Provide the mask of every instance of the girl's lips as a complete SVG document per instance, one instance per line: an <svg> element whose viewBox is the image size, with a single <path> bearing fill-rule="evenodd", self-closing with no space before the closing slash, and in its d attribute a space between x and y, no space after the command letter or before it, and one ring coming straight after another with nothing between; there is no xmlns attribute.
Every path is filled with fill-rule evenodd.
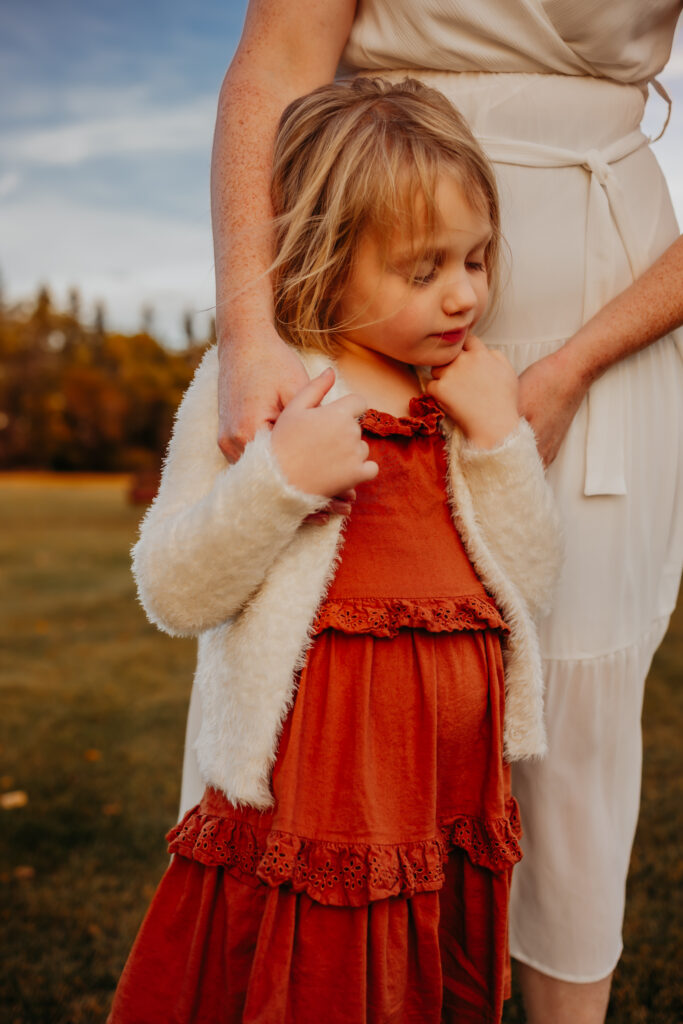
<svg viewBox="0 0 683 1024"><path fill-rule="evenodd" d="M441 336L442 340L449 344L457 344L464 340L467 333L467 328L463 328L455 331L442 332Z"/></svg>

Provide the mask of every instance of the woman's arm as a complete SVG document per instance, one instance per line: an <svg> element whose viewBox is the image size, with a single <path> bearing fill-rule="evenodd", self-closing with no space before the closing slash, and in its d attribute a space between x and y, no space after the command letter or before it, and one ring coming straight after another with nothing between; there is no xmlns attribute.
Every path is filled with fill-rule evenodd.
<svg viewBox="0 0 683 1024"><path fill-rule="evenodd" d="M273 325L272 290L265 273L272 260L270 185L273 143L279 118L289 102L333 78L355 14L356 0L250 0L242 36L220 92L212 158L211 189L217 300L217 330L219 349L219 445L229 461L236 461L247 442L264 423L274 421L279 411L309 379L297 356L281 341Z"/></svg>
<svg viewBox="0 0 683 1024"><path fill-rule="evenodd" d="M615 363L649 345L683 323L683 237L681 235L641 277L600 311L556 352L531 365L520 377L519 409L534 429L541 456L547 466L552 462L579 406L591 384Z"/></svg>

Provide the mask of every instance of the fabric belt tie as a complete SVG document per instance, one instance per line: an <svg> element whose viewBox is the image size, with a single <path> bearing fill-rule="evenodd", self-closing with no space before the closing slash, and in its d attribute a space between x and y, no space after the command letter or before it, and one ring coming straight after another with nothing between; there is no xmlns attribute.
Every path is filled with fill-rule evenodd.
<svg viewBox="0 0 683 1024"><path fill-rule="evenodd" d="M615 231L625 252L633 280L647 269L647 257L631 219L629 207L620 182L611 165L634 153L650 141L640 130L635 130L603 149L592 149L582 152L517 140L480 137L480 142L493 163L542 168L583 167L590 176L586 229L585 272L582 324L588 320L613 298L619 289L615 277L615 262L612 256ZM587 396L588 410L584 496L626 494L625 461L626 418L628 414L623 376L618 363L591 386Z"/></svg>

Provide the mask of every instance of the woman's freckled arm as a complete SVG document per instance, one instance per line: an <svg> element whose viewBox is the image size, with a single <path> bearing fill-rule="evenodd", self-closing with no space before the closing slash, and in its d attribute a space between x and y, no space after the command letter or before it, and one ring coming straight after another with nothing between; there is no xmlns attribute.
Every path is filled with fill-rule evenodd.
<svg viewBox="0 0 683 1024"><path fill-rule="evenodd" d="M219 399L221 448L231 461L238 457L245 443L264 422L274 419L283 405L308 379L298 357L281 341L273 325L272 292L266 273L272 259L270 184L273 142L279 118L289 102L332 79L355 15L355 0L250 0L241 41L222 85L218 107L211 167L211 200L216 280L217 330L220 358Z"/></svg>

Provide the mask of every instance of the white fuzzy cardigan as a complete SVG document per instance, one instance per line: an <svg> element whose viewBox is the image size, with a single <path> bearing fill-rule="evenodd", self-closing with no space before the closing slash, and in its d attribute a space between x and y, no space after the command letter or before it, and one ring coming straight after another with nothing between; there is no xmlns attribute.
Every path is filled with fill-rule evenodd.
<svg viewBox="0 0 683 1024"><path fill-rule="evenodd" d="M264 809L273 804L269 780L281 729L295 696L295 678L305 659L313 618L331 580L342 543L342 516L332 516L327 523L306 523L306 516L324 506L326 499L302 493L286 481L271 450L268 430L260 431L234 466L228 465L217 447L217 351L209 349L179 407L158 495L145 516L133 554L133 569L141 602L150 620L172 635L199 636L195 683L201 696L202 724L195 749L202 780L223 791L230 801ZM519 427L496 450L472 449L453 425L447 426L450 497L454 519L472 562L511 629L505 646L506 698L504 744L509 761L543 754L546 746L542 710L543 681L535 618L547 609L561 561L558 521L530 426L522 420ZM320 354L307 354L304 361L312 377L330 363ZM326 401L348 393L339 375Z"/></svg>

